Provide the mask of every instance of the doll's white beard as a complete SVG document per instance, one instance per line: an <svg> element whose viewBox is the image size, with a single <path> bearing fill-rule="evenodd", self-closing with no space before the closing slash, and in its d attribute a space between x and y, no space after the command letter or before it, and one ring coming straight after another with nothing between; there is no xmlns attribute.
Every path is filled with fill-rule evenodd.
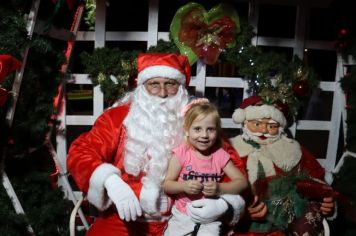
<svg viewBox="0 0 356 236"><path fill-rule="evenodd" d="M251 140L259 144L260 144L264 145L273 143L281 138L281 137L284 132L282 127L279 127L279 130L277 134L275 135L265 134L258 132L253 132L244 126L242 128L243 132L242 137L246 140ZM264 139L260 139L261 136L267 137Z"/></svg>
<svg viewBox="0 0 356 236"><path fill-rule="evenodd" d="M127 133L127 139L125 147L124 162L124 167L126 172L137 177L142 170L146 175L142 180L143 185L146 181L153 182L159 186L165 176L169 160L172 154L172 148L181 142L183 133L181 111L188 101L188 97L186 89L180 86L177 95L173 97L163 98L149 95L142 84L133 93L132 103L128 114L124 121Z"/></svg>

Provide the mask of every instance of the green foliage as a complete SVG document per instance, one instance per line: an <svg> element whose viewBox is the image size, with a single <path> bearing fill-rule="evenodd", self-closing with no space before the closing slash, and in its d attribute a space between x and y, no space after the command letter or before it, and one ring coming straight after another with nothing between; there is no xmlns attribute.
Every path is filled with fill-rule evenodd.
<svg viewBox="0 0 356 236"><path fill-rule="evenodd" d="M13 182L15 190L21 201L30 223L37 235L41 235L45 236L50 235L54 236L56 235L60 236L69 234L68 223L71 210L74 206L70 201L63 198L63 191L60 189L52 188L50 181L49 174L47 173L35 172L28 173L24 176L17 176Z"/></svg>
<svg viewBox="0 0 356 236"><path fill-rule="evenodd" d="M96 1L94 0L85 0L85 6L86 12L84 18L84 20L86 24L87 25L89 30L94 30L95 28L95 24L96 14L95 16L96 8Z"/></svg>
<svg viewBox="0 0 356 236"><path fill-rule="evenodd" d="M351 206L342 204L342 201L338 206L338 216L335 221L330 222L332 231L336 235L342 235L349 236L356 235L356 187L355 183L356 179L356 158L350 155L346 155L345 160L339 172L334 175L333 187L343 195L350 198L352 202ZM346 62L350 57L356 61L356 33L355 22L356 16L354 11L355 5L354 1L338 0L333 0L332 5L336 29L338 30L337 34L336 47ZM354 154L356 153L356 70L356 66L354 65L348 68L348 72L340 81L341 86L345 94L346 100L346 145L345 149Z"/></svg>
<svg viewBox="0 0 356 236"><path fill-rule="evenodd" d="M5 167L17 195L26 213L26 217L15 213L12 204L3 188L0 189L0 235L26 235L26 227L29 222L37 235L68 235L69 214L73 204L63 199L63 192L59 189L52 189L49 177L50 172L38 168L52 158L48 152L34 152L34 150L44 150L43 145L53 110L53 100L56 95L59 83L63 76L60 70L61 65L66 61L63 52L66 42L57 41L46 36L38 36L34 34L31 41L28 37L24 20L24 10L29 2L23 1L10 1L0 6L0 54L10 54L22 61L23 53L28 46L28 55L17 103L12 127L6 127L4 120L4 115L8 107L0 108L1 135L0 152L2 159L4 147L6 144L6 159L1 161L1 165L6 162L6 166L1 166L1 172ZM11 92L15 73L6 78L2 86ZM40 162L34 161L36 157L41 158Z"/></svg>
<svg viewBox="0 0 356 236"><path fill-rule="evenodd" d="M0 5L0 54L9 54L21 60L21 55L26 46L28 45L29 41L27 34L26 25L24 21L20 11L17 11L9 6L4 5Z"/></svg>
<svg viewBox="0 0 356 236"><path fill-rule="evenodd" d="M253 28L245 22L241 22L241 33L238 35L236 47L229 49L222 53L220 60L232 63L238 69L238 76L242 77L248 82L249 88L249 92L252 94L257 94L268 103L274 103L277 101L287 104L290 111L291 118L296 116L301 103L300 100L309 96L318 84L314 71L303 63L296 55L292 61L288 61L285 55L273 52L264 52L258 47L252 45L251 40L254 35ZM293 90L293 85L300 81L305 81L307 85L308 91L301 97L297 97Z"/></svg>
<svg viewBox="0 0 356 236"><path fill-rule="evenodd" d="M5 7L0 5L0 15L2 16L0 20L0 54L7 53L17 57L22 62L22 55L27 45L29 47L28 56L21 86L14 119L9 139L13 140L15 145L11 146L9 153L16 155L23 155L28 149L42 145L46 133L48 129L48 123L53 110L53 100L56 94L59 82L63 75L59 71L60 67L65 61L63 53L63 43L41 36L34 35L31 41L28 38L24 18L18 5L9 4ZM14 73L3 82L2 86L11 92L14 77Z"/></svg>
<svg viewBox="0 0 356 236"><path fill-rule="evenodd" d="M333 188L351 200L352 204L351 205L345 205L341 201L339 205L338 218L333 222L332 229L340 235L346 235L348 236L355 235L356 231L356 187L355 183L356 177L356 158L351 156L346 156L343 164L339 172L334 175ZM346 150L355 153L356 151L356 93L353 91L356 91L356 66L352 66L347 74L340 80L341 86L346 96L346 105L347 117L346 122L347 126L346 141Z"/></svg>
<svg viewBox="0 0 356 236"><path fill-rule="evenodd" d="M174 53L179 54L179 50L177 46L174 44L172 40L168 41L165 41L161 39L159 39L156 46L152 46L146 51L149 52L170 52Z"/></svg>
<svg viewBox="0 0 356 236"><path fill-rule="evenodd" d="M47 149L43 147L31 153L27 154L21 158L14 158L6 160L7 173L17 195L26 214L26 218L18 223L26 227L26 219L32 227L36 235L41 236L62 236L69 235L68 222L73 205L71 201L64 199L64 195L62 190L52 185L50 174L55 172L54 164ZM6 202L8 213L11 213L12 206L9 202L9 198L4 194L0 194L1 197L0 202ZM18 232L16 226L12 223L7 223L8 232ZM9 220L13 220L9 217L14 217L15 220L22 216L8 214ZM26 235L24 234L16 234L19 235Z"/></svg>
<svg viewBox="0 0 356 236"><path fill-rule="evenodd" d="M94 85L99 85L104 94L104 99L107 103L115 100L123 95L129 90L129 81L132 76L136 73L136 59L139 52L137 51L122 51L118 48L111 49L103 47L105 48L96 48L92 54L85 52L83 52L80 56L85 69L85 72L89 74L92 81Z"/></svg>
<svg viewBox="0 0 356 236"><path fill-rule="evenodd" d="M343 89L346 95L346 99L347 107L346 105L347 113L347 120L346 120L348 131L346 134L346 147L349 151L356 152L356 97L356 93L355 95L356 87L356 66L352 66L350 69L349 73L340 80L341 86Z"/></svg>
<svg viewBox="0 0 356 236"><path fill-rule="evenodd" d="M48 130L48 122L50 122L50 117L53 112L53 100L56 95L59 82L63 75L60 72L60 67L65 61L60 44L54 42L46 38L35 36L32 42L28 57L23 80L22 82L12 129L12 137L15 143L13 152L17 155L22 155L27 149L41 146L44 141L45 136Z"/></svg>
<svg viewBox="0 0 356 236"><path fill-rule="evenodd" d="M24 215L16 214L11 202L5 191L2 184L0 186L0 231L2 235L11 236L26 235L27 229L26 230L27 222L26 218Z"/></svg>
<svg viewBox="0 0 356 236"><path fill-rule="evenodd" d="M333 187L334 189L350 199L351 203L346 205L341 201L338 202L338 216L335 221L331 222L332 224L332 229L339 235L349 235L347 236L355 235L356 231L356 187L355 182L356 176L355 172L356 166L356 159L350 156L346 156L344 163L339 172L334 176Z"/></svg>
<svg viewBox="0 0 356 236"><path fill-rule="evenodd" d="M259 161L257 172L257 179L253 185L254 191L258 192L259 199L265 203L268 209L268 212L265 221L253 222L250 229L254 232L269 232L276 230L286 229L291 222L296 218L302 216L308 203L306 199L302 197L297 193L296 184L299 180L303 180L309 177L305 173L292 170L281 175L266 177L261 163Z"/></svg>
<svg viewBox="0 0 356 236"><path fill-rule="evenodd" d="M348 195L352 197L355 203L356 201L356 185L354 184L355 176L356 163L356 159L350 156L346 156L345 159L343 167L340 170L334 177L335 177L333 185L335 189L336 190Z"/></svg>
<svg viewBox="0 0 356 236"><path fill-rule="evenodd" d="M91 76L92 81L95 86L99 84L98 74L103 73L106 75L112 75L117 74L121 70L120 59L121 59L120 55L121 51L117 48L112 49L106 48L96 48L92 54L86 53L88 52L83 52L80 56L83 63L85 67L85 71Z"/></svg>

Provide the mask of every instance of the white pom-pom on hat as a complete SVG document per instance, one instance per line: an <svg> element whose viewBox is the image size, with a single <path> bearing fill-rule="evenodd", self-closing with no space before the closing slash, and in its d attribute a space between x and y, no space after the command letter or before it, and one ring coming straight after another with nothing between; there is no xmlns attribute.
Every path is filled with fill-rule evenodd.
<svg viewBox="0 0 356 236"><path fill-rule="evenodd" d="M235 110L232 116L233 121L238 124L242 123L244 122L246 118L246 114L244 109L239 108Z"/></svg>
<svg viewBox="0 0 356 236"><path fill-rule="evenodd" d="M233 121L238 124L245 122L246 116L245 108L252 105L256 105L256 104L261 102L263 100L258 96L252 96L243 100L239 108L235 110L232 116Z"/></svg>

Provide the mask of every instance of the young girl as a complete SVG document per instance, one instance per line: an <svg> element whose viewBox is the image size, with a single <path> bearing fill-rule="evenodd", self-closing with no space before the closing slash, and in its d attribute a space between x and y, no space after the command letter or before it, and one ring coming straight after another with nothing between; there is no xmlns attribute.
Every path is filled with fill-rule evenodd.
<svg viewBox="0 0 356 236"><path fill-rule="evenodd" d="M238 194L247 187L247 181L243 175L233 164L230 160L229 154L222 149L221 128L220 118L217 109L206 99L197 99L186 106L183 112L184 116L184 122L183 126L185 139L185 143L177 147L173 151L173 156L170 161L166 177L163 186L166 193L171 194L176 194L175 201L172 211L172 216L164 233L165 236L177 235L177 236L194 234L201 235L219 235L221 222L215 222L200 225L193 222L187 214L187 205L192 201L206 197L211 198L216 198L223 194ZM230 182L221 182L225 174L230 178Z"/></svg>

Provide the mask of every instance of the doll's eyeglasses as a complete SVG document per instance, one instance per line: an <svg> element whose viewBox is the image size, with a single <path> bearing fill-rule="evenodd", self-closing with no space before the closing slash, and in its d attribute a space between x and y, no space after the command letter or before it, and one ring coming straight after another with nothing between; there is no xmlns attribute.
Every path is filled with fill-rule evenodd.
<svg viewBox="0 0 356 236"><path fill-rule="evenodd" d="M262 122L264 121L254 120L250 120L249 123L253 125L255 128L260 129L267 129L269 131L275 131L279 129L280 125L278 123Z"/></svg>

